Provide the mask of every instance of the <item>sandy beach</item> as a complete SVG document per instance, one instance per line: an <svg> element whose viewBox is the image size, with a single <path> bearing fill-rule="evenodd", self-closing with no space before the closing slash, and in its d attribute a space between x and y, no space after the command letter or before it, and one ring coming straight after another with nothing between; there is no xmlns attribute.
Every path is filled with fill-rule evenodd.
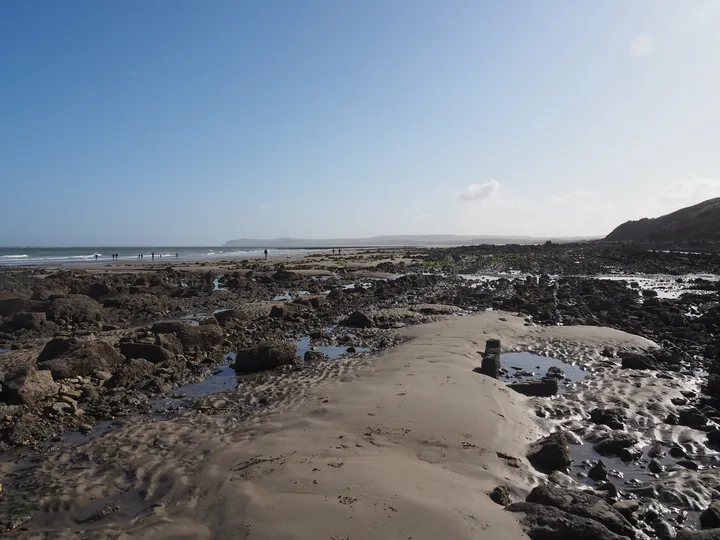
<svg viewBox="0 0 720 540"><path fill-rule="evenodd" d="M278 403L252 423L237 425L228 419L200 416L130 425L49 460L25 479L28 497L37 498L44 510L39 527L58 538L235 538L239 534L264 538L397 538L399 534L416 539L447 537L475 539L525 538L516 514L505 511L487 496L497 485L512 485L514 498L521 499L540 478L524 458L527 446L541 435L527 398L507 389L503 383L473 372L486 338L499 337L508 348L548 345L559 348L591 350L598 354L602 347L645 348L654 344L622 332L599 328L528 328L522 319L505 313L487 313L418 327L404 334L405 343L348 371L305 388L302 397ZM120 500L120 509L94 527L91 515Z"/></svg>

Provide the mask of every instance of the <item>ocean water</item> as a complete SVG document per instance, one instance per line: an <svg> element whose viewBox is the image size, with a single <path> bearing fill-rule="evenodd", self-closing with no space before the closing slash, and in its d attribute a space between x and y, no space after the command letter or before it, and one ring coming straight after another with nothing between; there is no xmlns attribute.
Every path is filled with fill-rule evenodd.
<svg viewBox="0 0 720 540"><path fill-rule="evenodd" d="M128 247L106 246L104 247L75 247L59 248L15 247L0 247L0 266L51 265L84 264L94 263L103 264L114 262L112 258L113 253L119 253L118 262L139 260L138 255L143 254L142 262L152 262L151 254L155 252L155 262L170 261L207 261L229 259L240 257L264 257L263 249L232 247L170 247L164 246L152 247ZM274 257L306 253L312 250L292 249L268 249L269 256Z"/></svg>

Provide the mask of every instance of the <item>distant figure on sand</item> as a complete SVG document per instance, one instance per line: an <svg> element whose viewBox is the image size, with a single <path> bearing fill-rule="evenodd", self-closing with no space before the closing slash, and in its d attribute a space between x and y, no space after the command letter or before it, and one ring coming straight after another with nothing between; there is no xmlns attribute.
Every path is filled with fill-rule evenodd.
<svg viewBox="0 0 720 540"><path fill-rule="evenodd" d="M179 256L177 252L176 253L176 259L180 257Z"/></svg>
<svg viewBox="0 0 720 540"><path fill-rule="evenodd" d="M338 249L337 252L338 250L338 255L342 254L341 253L341 249L339 247Z"/></svg>
<svg viewBox="0 0 720 540"><path fill-rule="evenodd" d="M332 252L332 254L335 255L335 250L333 247Z"/></svg>
<svg viewBox="0 0 720 540"><path fill-rule="evenodd" d="M96 252L95 257L96 262L98 259L98 255Z"/></svg>
<svg viewBox="0 0 720 540"><path fill-rule="evenodd" d="M268 257L268 251L266 248L264 251L265 258L267 261Z"/></svg>

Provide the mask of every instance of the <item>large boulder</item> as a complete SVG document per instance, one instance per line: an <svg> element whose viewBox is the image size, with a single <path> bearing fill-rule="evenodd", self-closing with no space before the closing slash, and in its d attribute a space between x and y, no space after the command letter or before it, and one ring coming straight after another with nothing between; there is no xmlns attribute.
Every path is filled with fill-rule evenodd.
<svg viewBox="0 0 720 540"><path fill-rule="evenodd" d="M208 350L221 344L224 339L224 334L219 325L206 325L198 326L184 325L176 335L186 353L198 352Z"/></svg>
<svg viewBox="0 0 720 540"><path fill-rule="evenodd" d="M565 488L551 484L534 488L526 498L526 502L554 507L570 514L591 519L600 523L616 534L630 537L634 537L635 531L627 520L603 498L588 491Z"/></svg>
<svg viewBox="0 0 720 540"><path fill-rule="evenodd" d="M111 295L113 291L107 284L100 282L95 282L88 288L87 292L87 296L99 301Z"/></svg>
<svg viewBox="0 0 720 540"><path fill-rule="evenodd" d="M596 408L591 411L590 421L597 425L605 425L615 430L623 430L625 426L624 424L625 416L622 409L610 409Z"/></svg>
<svg viewBox="0 0 720 540"><path fill-rule="evenodd" d="M58 386L53 380L50 372L38 370L32 361L7 358L0 367L0 384L2 388L0 395L0 401L5 403L21 405L32 404L57 394Z"/></svg>
<svg viewBox="0 0 720 540"><path fill-rule="evenodd" d="M707 509L702 512L699 519L701 524L702 528L708 529L715 528L720 528L720 501L713 501Z"/></svg>
<svg viewBox="0 0 720 540"><path fill-rule="evenodd" d="M37 329L46 323L46 314L42 312L20 312L14 314L12 318L12 324L18 328L21 328L31 330Z"/></svg>
<svg viewBox="0 0 720 540"><path fill-rule="evenodd" d="M539 471L548 474L557 470L563 470L570 466L572 462L569 446L565 436L562 432L552 433L552 434L537 441L530 446L527 456L529 462Z"/></svg>
<svg viewBox="0 0 720 540"><path fill-rule="evenodd" d="M47 318L54 321L63 320L74 323L89 323L103 320L103 308L101 304L89 297L84 295L71 295L64 298L58 298L51 301L47 309Z"/></svg>
<svg viewBox="0 0 720 540"><path fill-rule="evenodd" d="M0 299L0 317L7 317L23 311L27 311L31 307L31 302L27 298L18 296L4 299Z"/></svg>
<svg viewBox="0 0 720 540"><path fill-rule="evenodd" d="M115 374L106 384L112 388L121 387L130 389L133 388L140 388L152 382L156 368L155 364L143 358L134 358L118 370Z"/></svg>
<svg viewBox="0 0 720 540"><path fill-rule="evenodd" d="M557 508L534 503L524 502L520 503L514 503L506 507L507 511L522 512L524 516L521 521L530 539L535 540L627 540L628 536L622 536L611 531L604 525L592 519L568 513Z"/></svg>
<svg viewBox="0 0 720 540"><path fill-rule="evenodd" d="M281 268L272 275L272 279L278 282L299 281L303 279L302 275Z"/></svg>
<svg viewBox="0 0 720 540"><path fill-rule="evenodd" d="M621 364L622 369L649 370L657 370L657 364L655 358L651 355L647 355L627 354L622 357Z"/></svg>
<svg viewBox="0 0 720 540"><path fill-rule="evenodd" d="M242 321L246 320L249 318L248 314L243 311L236 309L229 309L216 312L214 316L220 326L223 327Z"/></svg>
<svg viewBox="0 0 720 540"><path fill-rule="evenodd" d="M180 355L184 354L184 349L182 344L178 338L173 334L157 334L155 337L155 344L175 354L176 355Z"/></svg>
<svg viewBox="0 0 720 540"><path fill-rule="evenodd" d="M224 334L220 326L211 324L198 326L192 325L178 321L166 321L155 323L150 330L155 334L174 334L181 343L186 354L207 350L221 344L224 339Z"/></svg>
<svg viewBox="0 0 720 540"><path fill-rule="evenodd" d="M43 349L37 359L38 362L45 362L54 359L68 352L74 347L78 345L79 341L77 338L73 337L68 338L60 337L55 337L48 342Z"/></svg>
<svg viewBox="0 0 720 540"><path fill-rule="evenodd" d="M240 349L237 353L235 363L235 369L237 373L250 373L272 369L276 368L283 365L289 365L294 363L297 350L295 342L279 341L262 342L254 347Z"/></svg>
<svg viewBox="0 0 720 540"><path fill-rule="evenodd" d="M136 359L140 358L145 359L154 364L166 363L170 364L174 362L175 356L172 352L158 345L143 343L131 343L127 342L120 344L120 353L128 359Z"/></svg>
<svg viewBox="0 0 720 540"><path fill-rule="evenodd" d="M270 313L270 317L277 318L284 318L293 317L299 314L303 311L303 306L299 304L291 303L286 303L282 305L276 305L272 306Z"/></svg>
<svg viewBox="0 0 720 540"><path fill-rule="evenodd" d="M345 321L345 325L352 327L359 328L369 328L375 325L371 317L364 313L360 311L355 311L349 315Z"/></svg>
<svg viewBox="0 0 720 540"><path fill-rule="evenodd" d="M97 371L106 371L113 374L124 362L124 357L107 342L99 340L79 343L67 352L51 360L39 362L38 367L49 370L54 380L82 376L88 376Z"/></svg>
<svg viewBox="0 0 720 540"><path fill-rule="evenodd" d="M594 450L599 454L605 456L616 456L620 454L622 450L630 448L638 444L638 438L632 434L621 431L613 431L607 435L594 445Z"/></svg>
<svg viewBox="0 0 720 540"><path fill-rule="evenodd" d="M546 377L542 378L516 382L508 384L508 387L517 392L532 397L549 397L557 394L559 390L559 384L558 379L551 377Z"/></svg>

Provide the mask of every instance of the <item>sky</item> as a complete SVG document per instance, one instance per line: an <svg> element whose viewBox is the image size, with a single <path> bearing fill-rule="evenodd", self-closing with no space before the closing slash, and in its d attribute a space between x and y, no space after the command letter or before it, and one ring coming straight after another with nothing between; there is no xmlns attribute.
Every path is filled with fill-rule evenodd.
<svg viewBox="0 0 720 540"><path fill-rule="evenodd" d="M624 220L660 215L720 194L720 3L716 0L491 1L473 0L265 0L106 0L41 1L7 0L0 3L0 245L217 245L234 238L322 238L406 234L490 234L544 236L602 236Z"/></svg>

